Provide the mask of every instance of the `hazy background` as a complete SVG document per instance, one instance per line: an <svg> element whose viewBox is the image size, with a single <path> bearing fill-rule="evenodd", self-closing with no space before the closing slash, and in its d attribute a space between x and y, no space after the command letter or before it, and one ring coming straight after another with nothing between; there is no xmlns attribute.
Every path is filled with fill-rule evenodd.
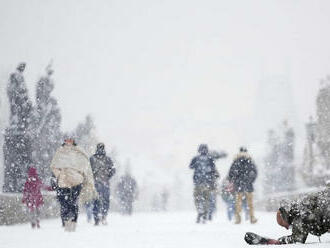
<svg viewBox="0 0 330 248"><path fill-rule="evenodd" d="M146 0L102 0L84 1L50 0L36 1L0 0L0 83L3 93L10 75L21 61L27 62L25 77L31 96L34 96L34 85L52 58L54 63L55 96L59 102L63 119L62 131L72 130L89 113L94 117L100 141L104 141L108 148L116 147L120 160L130 159L133 170L138 174L151 168L159 168L160 173L180 167L186 169L200 142L208 143L211 148L228 150L230 156L227 160L219 162L218 166L227 169L232 158L240 145L245 145L257 159L263 156L266 130L280 125L285 118L297 130L298 148L303 146L304 124L315 111L315 99L320 79L330 73L330 37L329 33L330 15L330 2L313 0L240 1Z"/></svg>

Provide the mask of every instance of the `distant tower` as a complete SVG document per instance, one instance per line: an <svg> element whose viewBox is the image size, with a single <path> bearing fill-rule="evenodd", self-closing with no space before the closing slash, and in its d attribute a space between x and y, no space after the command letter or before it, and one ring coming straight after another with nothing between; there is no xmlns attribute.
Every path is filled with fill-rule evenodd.
<svg viewBox="0 0 330 248"><path fill-rule="evenodd" d="M272 193L291 190L294 189L295 180L295 176L294 172L295 168L294 163L294 134L291 126L295 126L296 120L293 95L292 89L290 83L288 74L283 74L285 75L264 76L260 82L256 98L255 115L255 128L259 130L260 140L267 140L267 148L264 152L265 156L264 163L264 167L265 171L264 176L264 191L267 193ZM283 182L284 174L289 175L291 180L285 183ZM288 127L288 123L290 123L290 127ZM266 136L268 132L268 137Z"/></svg>
<svg viewBox="0 0 330 248"><path fill-rule="evenodd" d="M260 81L257 95L255 112L256 110L256 115L255 115L258 127L266 133L268 129L272 129L280 124L286 119L293 127L296 121L294 103L292 89L287 75L278 75L276 76L271 76L265 77Z"/></svg>

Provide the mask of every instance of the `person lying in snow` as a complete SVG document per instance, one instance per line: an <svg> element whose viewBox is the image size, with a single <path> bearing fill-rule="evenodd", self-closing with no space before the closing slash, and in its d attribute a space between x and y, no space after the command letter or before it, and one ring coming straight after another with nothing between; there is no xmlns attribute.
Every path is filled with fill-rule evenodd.
<svg viewBox="0 0 330 248"><path fill-rule="evenodd" d="M287 229L292 228L292 234L287 236L282 237L277 240L264 238L261 237L252 233L247 233L245 237L246 242L250 244L280 244L305 243L308 235L309 234L315 235L319 237L330 230L330 182L328 182L325 190L312 194L307 195L295 201L289 202L282 201L276 215L277 223L281 226Z"/></svg>

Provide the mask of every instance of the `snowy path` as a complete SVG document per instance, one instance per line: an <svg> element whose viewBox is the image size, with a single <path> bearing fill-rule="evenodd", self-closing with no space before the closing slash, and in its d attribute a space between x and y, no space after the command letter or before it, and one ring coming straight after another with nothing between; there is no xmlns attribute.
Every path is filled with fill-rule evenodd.
<svg viewBox="0 0 330 248"><path fill-rule="evenodd" d="M258 212L257 215L259 221L256 225L251 225L247 222L237 226L227 221L223 213L216 217L213 222L205 225L198 225L194 223L195 217L195 213L139 213L129 217L116 214L112 214L109 219L109 225L96 227L86 222L85 215L81 215L76 232L74 233L66 233L60 226L60 219L50 220L41 222L42 228L39 230L32 230L28 224L9 226L0 226L0 248L63 248L67 247L74 248L110 247L131 248L170 248L174 247L205 248L211 247L226 248L234 247L238 248L243 247L252 247L244 243L243 236L246 231L251 231L273 237L279 237L288 234L288 231L275 225L274 214ZM318 238L310 235L307 241L308 245L289 245L284 247L330 247L330 234L326 234L321 237L322 243L319 243Z"/></svg>

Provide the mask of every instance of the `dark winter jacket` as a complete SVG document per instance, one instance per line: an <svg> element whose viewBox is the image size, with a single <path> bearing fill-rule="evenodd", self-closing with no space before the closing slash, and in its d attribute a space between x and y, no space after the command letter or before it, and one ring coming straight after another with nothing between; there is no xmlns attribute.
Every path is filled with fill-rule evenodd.
<svg viewBox="0 0 330 248"><path fill-rule="evenodd" d="M191 162L189 167L194 170L193 181L195 185L200 185L204 184L210 187L215 187L215 182L218 177L219 179L219 175L217 171L215 166L214 159L210 156L207 154L205 155L199 155L193 158L192 162Z"/></svg>
<svg viewBox="0 0 330 248"><path fill-rule="evenodd" d="M117 185L116 192L121 201L126 201L131 202L136 198L137 194L137 184L135 179L128 174L125 175L121 177L119 182Z"/></svg>
<svg viewBox="0 0 330 248"><path fill-rule="evenodd" d="M234 160L230 169L229 174L229 180L234 183L235 191L238 192L252 192L254 191L253 186L253 184L257 176L257 170L255 165L253 161L249 155L245 152L240 152Z"/></svg>
<svg viewBox="0 0 330 248"><path fill-rule="evenodd" d="M104 150L100 151L98 151L90 158L90 162L92 169L93 174L95 183L101 183L105 185L109 185L109 181L111 177L115 174L115 168L111 159L106 154Z"/></svg>
<svg viewBox="0 0 330 248"><path fill-rule="evenodd" d="M330 188L327 188L326 190L316 193L308 195L296 201L291 202L287 203L283 202L281 204L280 210L282 218L289 224L292 226L292 235L286 236L279 239L282 244L296 243L297 242L305 243L307 237L309 233L318 236L320 236L330 230Z"/></svg>

